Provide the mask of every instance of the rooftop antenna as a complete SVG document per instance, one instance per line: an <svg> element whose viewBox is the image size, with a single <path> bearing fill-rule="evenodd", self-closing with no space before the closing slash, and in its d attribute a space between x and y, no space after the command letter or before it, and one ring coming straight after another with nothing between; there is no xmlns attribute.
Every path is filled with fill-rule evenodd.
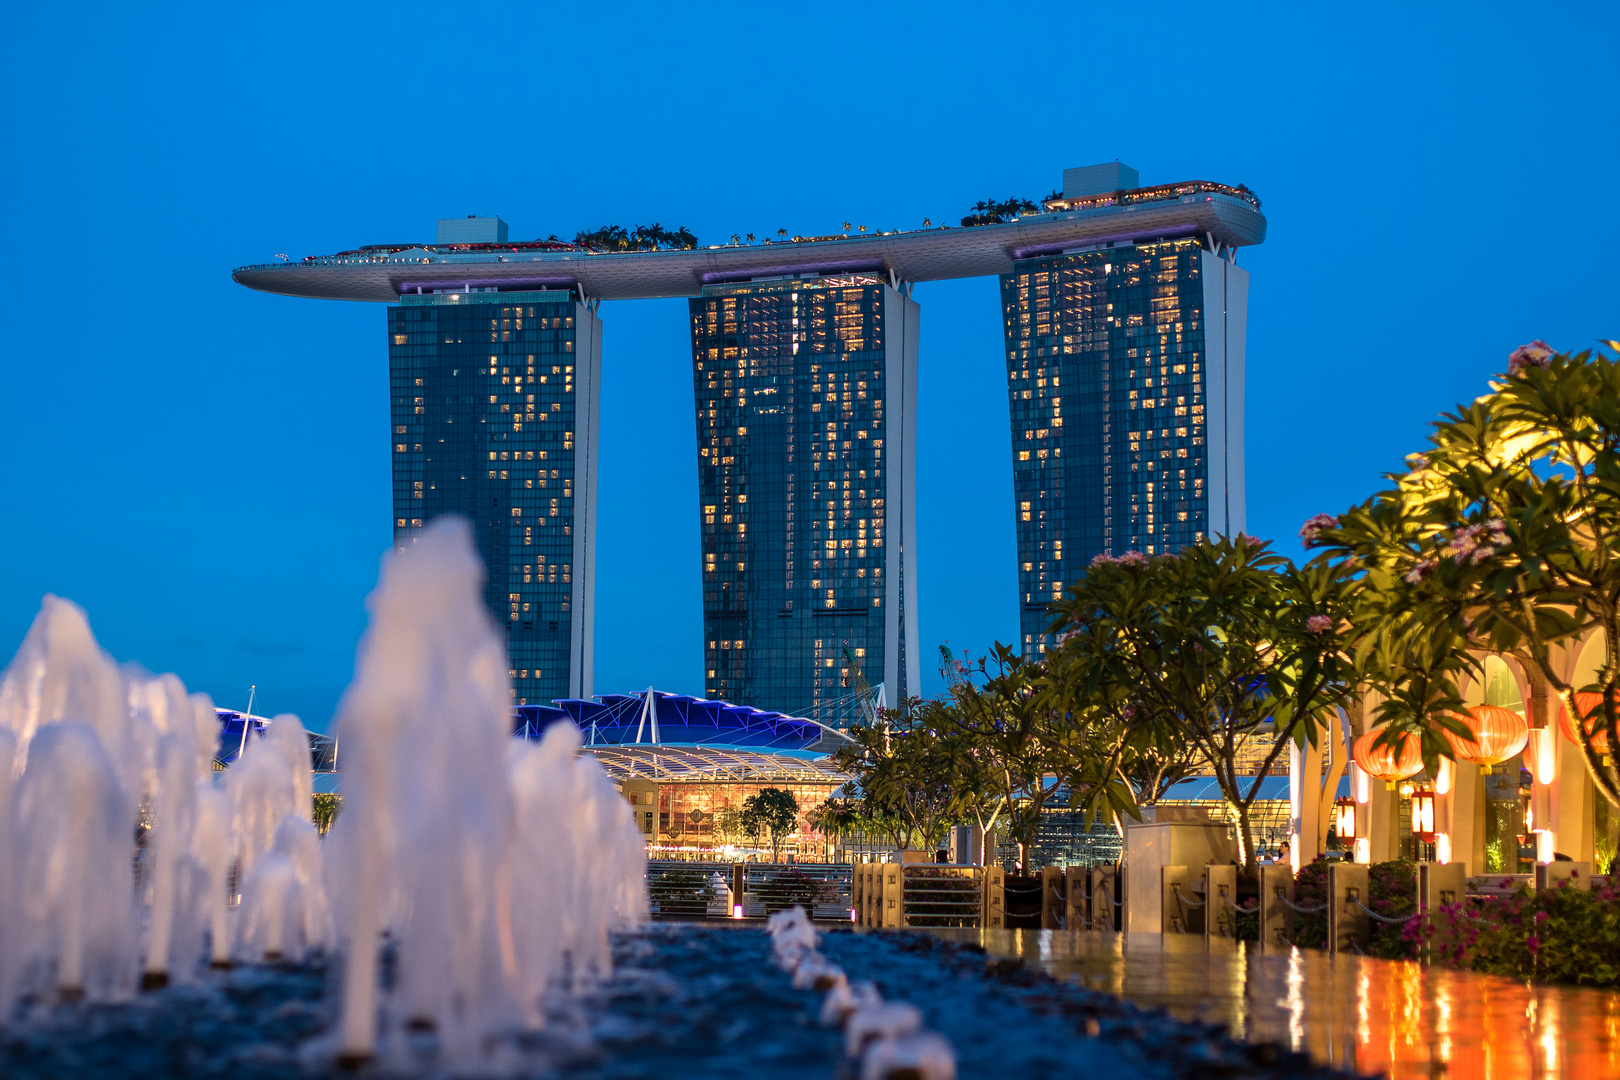
<svg viewBox="0 0 1620 1080"><path fill-rule="evenodd" d="M250 686L250 698L246 713L243 718L243 723L240 742L235 762L239 763L245 750L248 727L251 722L253 704L256 692L256 683Z"/></svg>

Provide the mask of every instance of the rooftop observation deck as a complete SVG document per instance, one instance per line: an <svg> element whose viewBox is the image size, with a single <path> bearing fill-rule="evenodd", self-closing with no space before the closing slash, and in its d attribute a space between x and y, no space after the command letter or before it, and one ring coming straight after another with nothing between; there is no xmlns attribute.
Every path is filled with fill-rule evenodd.
<svg viewBox="0 0 1620 1080"><path fill-rule="evenodd" d="M1050 199L1040 212L997 224L813 237L657 251L601 252L557 241L440 245L374 245L329 256L239 267L231 275L236 282L256 290L308 298L394 303L401 294L457 288L482 289L578 288L586 298L603 300L694 296L706 285L806 274L881 273L897 284L1009 273L1015 260L1108 244L1197 236L1212 250L1220 251L1263 242L1267 226L1256 199L1248 191L1206 181L1190 181L1068 200Z"/></svg>

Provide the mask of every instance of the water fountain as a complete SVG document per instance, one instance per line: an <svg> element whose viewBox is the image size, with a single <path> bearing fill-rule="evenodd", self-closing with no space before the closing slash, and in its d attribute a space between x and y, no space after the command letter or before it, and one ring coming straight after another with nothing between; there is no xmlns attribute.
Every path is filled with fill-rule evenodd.
<svg viewBox="0 0 1620 1080"><path fill-rule="evenodd" d="M0 1074L12 1080L52 1077L339 1074L574 1076L610 1074L814 1078L857 1072L864 1080L1058 1072L1078 1059L1147 1078L1184 1073L1189 1062L1240 1062L1241 1049L1200 1029L1142 1015L1083 990L1032 988L988 982L983 955L897 934L818 933L801 910L773 918L770 938L731 919L706 926L647 926L644 844L629 807L570 724L554 724L537 744L512 739L504 644L483 610L481 569L465 522L435 521L409 548L385 557L353 683L340 704L335 733L344 750L344 809L324 839L311 822L311 760L306 732L296 716L278 716L222 776L210 764L218 731L211 703L176 680L117 664L98 647L82 610L49 596L0 684ZM1154 1023L1178 1057L1152 1061L1141 1052Z"/></svg>
<svg viewBox="0 0 1620 1080"><path fill-rule="evenodd" d="M482 572L465 522L444 521L427 530L412 547L386 558L354 680L340 707L337 732L345 748L346 811L324 843L311 822L312 777L308 738L297 716L277 716L216 785L210 763L218 730L211 703L176 679L119 666L98 647L81 609L49 596L0 685L0 904L13 916L0 920L0 1003L38 1010L63 1002L115 1002L196 977L203 965L303 961L341 947L341 1006L333 1055L350 1066L378 1057L419 1063L427 1036L435 1063L465 1067L488 1055L502 1034L543 1024L542 997L560 987L584 987L611 969L609 935L644 916L641 842L627 805L593 760L578 757L578 733L558 729L536 747L511 740L504 646L480 602ZM233 912L226 891L234 873L241 901Z"/></svg>

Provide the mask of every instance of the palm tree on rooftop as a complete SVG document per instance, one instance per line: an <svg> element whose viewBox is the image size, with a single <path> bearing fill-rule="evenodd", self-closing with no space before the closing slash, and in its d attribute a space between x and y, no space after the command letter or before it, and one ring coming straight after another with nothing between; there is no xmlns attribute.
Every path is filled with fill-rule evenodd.
<svg viewBox="0 0 1620 1080"><path fill-rule="evenodd" d="M736 245L740 244L741 240L738 234L732 234L730 238L732 245Z"/></svg>
<svg viewBox="0 0 1620 1080"><path fill-rule="evenodd" d="M745 238L748 243L752 244L755 240L755 234L751 233L747 233Z"/></svg>
<svg viewBox="0 0 1620 1080"><path fill-rule="evenodd" d="M785 240L789 232L784 228L778 228L777 233L779 240Z"/></svg>
<svg viewBox="0 0 1620 1080"><path fill-rule="evenodd" d="M842 225L842 231L847 234L852 226L850 222L846 221Z"/></svg>
<svg viewBox="0 0 1620 1080"><path fill-rule="evenodd" d="M931 227L931 222L929 218L925 217L923 220L923 228L927 229Z"/></svg>

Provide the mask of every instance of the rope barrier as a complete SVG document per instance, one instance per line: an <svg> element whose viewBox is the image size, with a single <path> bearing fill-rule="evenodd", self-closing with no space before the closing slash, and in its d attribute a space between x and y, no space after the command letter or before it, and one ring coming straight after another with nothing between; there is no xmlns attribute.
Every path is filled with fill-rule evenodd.
<svg viewBox="0 0 1620 1080"><path fill-rule="evenodd" d="M1195 908L1201 908L1206 906L1206 901L1194 901L1188 896L1183 895L1179 884L1172 884L1173 891L1180 902L1188 906Z"/></svg>
<svg viewBox="0 0 1620 1080"><path fill-rule="evenodd" d="M1326 903L1311 907L1303 907L1295 904L1284 895L1281 887L1277 887L1275 891L1279 901L1295 913L1302 914L1314 914L1326 911L1330 905Z"/></svg>
<svg viewBox="0 0 1620 1080"><path fill-rule="evenodd" d="M1385 924L1404 924L1417 917L1418 913L1414 912L1405 916L1385 916L1373 911L1358 900L1351 899L1350 903L1359 908L1371 918Z"/></svg>

